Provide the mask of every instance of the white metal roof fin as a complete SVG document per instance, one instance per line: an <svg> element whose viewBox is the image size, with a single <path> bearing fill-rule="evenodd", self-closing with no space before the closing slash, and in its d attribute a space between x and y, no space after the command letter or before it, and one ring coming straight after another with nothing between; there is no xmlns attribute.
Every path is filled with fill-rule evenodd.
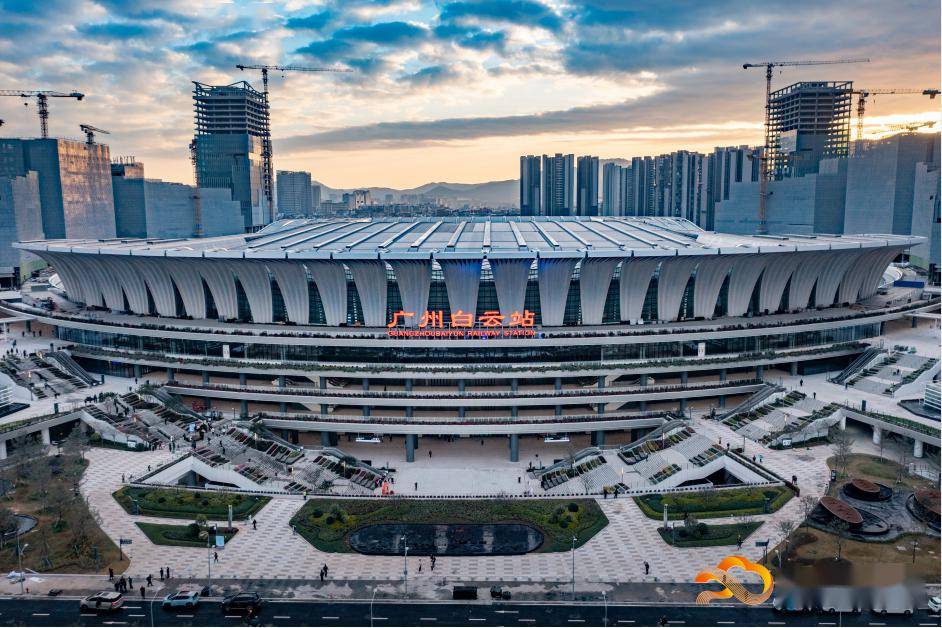
<svg viewBox="0 0 942 628"><path fill-rule="evenodd" d="M410 246L410 248L419 248L434 232L442 223L444 222L440 220L436 222L418 237Z"/></svg>
<svg viewBox="0 0 942 628"><path fill-rule="evenodd" d="M469 221L465 220L458 223L455 230L446 245L446 248L454 248L456 245L463 231L468 223Z"/></svg>

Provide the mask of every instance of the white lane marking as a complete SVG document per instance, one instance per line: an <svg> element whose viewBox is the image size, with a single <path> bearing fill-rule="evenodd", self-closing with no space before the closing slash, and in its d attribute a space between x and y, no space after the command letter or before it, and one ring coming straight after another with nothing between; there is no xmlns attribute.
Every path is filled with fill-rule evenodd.
<svg viewBox="0 0 942 628"><path fill-rule="evenodd" d="M241 616L239 615L226 615L223 617L228 618L241 618Z"/></svg>
<svg viewBox="0 0 942 628"><path fill-rule="evenodd" d="M127 616L132 617L143 617L146 615L142 614L130 614Z"/></svg>
<svg viewBox="0 0 942 628"><path fill-rule="evenodd" d="M684 624L685 622L686 621L678 620L670 620L669 619L668 624Z"/></svg>
<svg viewBox="0 0 942 628"><path fill-rule="evenodd" d="M290 619L290 616L280 615L276 615L272 617L275 619Z"/></svg>
<svg viewBox="0 0 942 628"><path fill-rule="evenodd" d="M337 620L340 618L336 616L322 616L322 619L329 620Z"/></svg>
<svg viewBox="0 0 942 628"><path fill-rule="evenodd" d="M420 617L420 621L437 621L437 618Z"/></svg>
<svg viewBox="0 0 942 628"><path fill-rule="evenodd" d="M38 616L36 617L43 616L49 616L49 613L32 613L32 616Z"/></svg>
<svg viewBox="0 0 942 628"><path fill-rule="evenodd" d="M129 609L136 609L134 610L141 609L141 607L139 606L125 606L122 608Z"/></svg>
<svg viewBox="0 0 942 628"><path fill-rule="evenodd" d="M177 615L177 617L184 618L193 618L193 615L191 614L179 614L181 615Z"/></svg>
<svg viewBox="0 0 942 628"><path fill-rule="evenodd" d="M384 617L373 617L373 620L384 620L382 621L388 620L388 618Z"/></svg>
<svg viewBox="0 0 942 628"><path fill-rule="evenodd" d="M521 622L534 622L537 620L533 619L523 618L519 618L518 621Z"/></svg>
<svg viewBox="0 0 942 628"><path fill-rule="evenodd" d="M469 621L486 621L486 619L484 618L469 618Z"/></svg>
<svg viewBox="0 0 942 628"><path fill-rule="evenodd" d="M734 625L735 623L736 622L728 621L717 621L717 624L730 625Z"/></svg>
<svg viewBox="0 0 942 628"><path fill-rule="evenodd" d="M620 624L633 624L636 622L633 620L618 620L617 623Z"/></svg>
<svg viewBox="0 0 942 628"><path fill-rule="evenodd" d="M567 621L571 623L583 623L586 621L583 619L568 619Z"/></svg>

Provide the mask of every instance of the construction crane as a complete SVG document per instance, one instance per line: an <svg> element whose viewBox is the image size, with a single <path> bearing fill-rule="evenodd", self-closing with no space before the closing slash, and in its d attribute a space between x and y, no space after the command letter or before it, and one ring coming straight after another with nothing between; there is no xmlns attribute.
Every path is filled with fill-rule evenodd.
<svg viewBox="0 0 942 628"><path fill-rule="evenodd" d="M106 130L102 129L86 124L80 124L80 129L85 133L86 137L86 143L90 145L94 144L95 134L96 133L110 134L110 132Z"/></svg>
<svg viewBox="0 0 942 628"><path fill-rule="evenodd" d="M913 122L889 125L885 129L891 131L904 131L912 133L921 128L926 127L934 127L936 123L935 121L913 121Z"/></svg>
<svg viewBox="0 0 942 628"><path fill-rule="evenodd" d="M760 161L760 189L758 234L768 234L767 224L766 206L768 187L768 162L771 151L772 140L770 123L771 107L771 86L774 67L782 67L844 64L869 62L868 58L860 59L818 60L784 61L769 61L743 64L743 69L762 67L766 68L766 87L764 131L765 139L763 151L758 157Z"/></svg>
<svg viewBox="0 0 942 628"><path fill-rule="evenodd" d="M919 94L927 96L933 100L941 91L937 89L915 89L901 88L877 89L861 88L852 92L858 97L857 108L857 130L856 134L858 142L863 139L863 132L866 103L868 98L872 95Z"/></svg>
<svg viewBox="0 0 942 628"><path fill-rule="evenodd" d="M48 138L48 119L49 115L48 106L48 98L74 98L80 102L84 97L84 93L72 92L68 93L44 90L38 91L0 90L0 96L9 96L27 98L36 97L40 122L42 139Z"/></svg>
<svg viewBox="0 0 942 628"><path fill-rule="evenodd" d="M346 68L314 67L300 66L253 65L237 64L236 67L241 70L261 70L265 103L269 104L268 74L270 70L285 72L291 71L304 72L333 72L348 73L354 71ZM274 219L273 194L274 183L273 166L273 157L270 122L265 127L263 139L264 180L265 190L269 205L270 215Z"/></svg>

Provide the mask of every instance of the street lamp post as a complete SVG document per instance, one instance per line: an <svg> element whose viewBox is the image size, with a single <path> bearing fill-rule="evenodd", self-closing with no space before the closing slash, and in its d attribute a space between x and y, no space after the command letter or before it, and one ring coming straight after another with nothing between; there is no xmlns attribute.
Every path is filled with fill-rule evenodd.
<svg viewBox="0 0 942 628"><path fill-rule="evenodd" d="M405 597L408 598L408 567L407 560L409 548L407 544L407 538L404 534L401 538L404 544L404 567L403 571L404 575L404 589Z"/></svg>
<svg viewBox="0 0 942 628"><path fill-rule="evenodd" d="M571 590L572 600L575 601L575 544L578 539L574 536L572 537L571 556Z"/></svg>
<svg viewBox="0 0 942 628"><path fill-rule="evenodd" d="M20 585L20 591L21 595L24 594L24 585L25 575L22 566L22 555L25 547L21 549L19 539L20 539L19 530L19 521L16 521L16 525L15 529L18 566Z"/></svg>
<svg viewBox="0 0 942 628"><path fill-rule="evenodd" d="M375 599L377 591L377 587L374 587L373 590L370 605L370 627L373 628L373 606Z"/></svg>
<svg viewBox="0 0 942 628"><path fill-rule="evenodd" d="M607 628L608 615L607 614L607 599L606 592L602 591L604 610L603 624L603 628Z"/></svg>

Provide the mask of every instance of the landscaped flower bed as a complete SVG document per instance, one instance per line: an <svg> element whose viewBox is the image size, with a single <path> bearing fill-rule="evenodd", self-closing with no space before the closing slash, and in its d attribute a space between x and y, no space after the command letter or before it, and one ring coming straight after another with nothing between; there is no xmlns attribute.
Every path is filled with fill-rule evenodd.
<svg viewBox="0 0 942 628"><path fill-rule="evenodd" d="M763 488L721 489L707 490L694 493L649 494L634 499L645 515L652 519L661 520L664 506L668 508L668 518L672 520L681 519L688 515L701 519L741 515L764 514L766 498L769 500L769 512L775 512L794 496L793 492L785 487L761 487Z"/></svg>
<svg viewBox="0 0 942 628"><path fill-rule="evenodd" d="M255 514L269 501L270 497L195 490L162 489L138 487L124 487L112 494L117 502L130 514L137 514L160 517L190 519L201 513L210 519L222 520L228 517L228 506L232 505L234 518L246 518ZM134 505L135 499L140 512L135 512Z"/></svg>

